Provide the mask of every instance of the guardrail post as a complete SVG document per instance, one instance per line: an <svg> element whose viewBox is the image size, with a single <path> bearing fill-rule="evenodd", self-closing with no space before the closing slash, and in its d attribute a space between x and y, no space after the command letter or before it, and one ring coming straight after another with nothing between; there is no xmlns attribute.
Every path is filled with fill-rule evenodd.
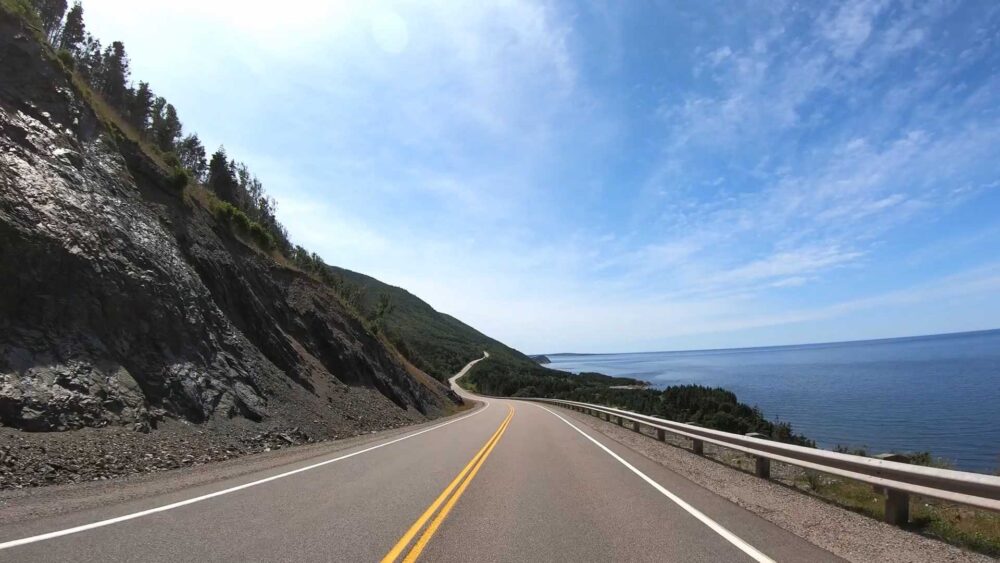
<svg viewBox="0 0 1000 563"><path fill-rule="evenodd" d="M665 441L665 430L663 429L658 428L657 430L656 428L657 434L657 439L660 441Z"/></svg>
<svg viewBox="0 0 1000 563"><path fill-rule="evenodd" d="M760 456L755 456L755 475L761 478L765 478L766 479L770 478L770 459Z"/></svg>
<svg viewBox="0 0 1000 563"><path fill-rule="evenodd" d="M692 438L692 450L694 454L700 455L704 455L704 443L701 439ZM687 424L700 427L703 427L703 425L694 421L689 421Z"/></svg>
<svg viewBox="0 0 1000 563"><path fill-rule="evenodd" d="M892 489L886 490L885 513L885 522L892 525L903 526L909 522L909 494L905 492Z"/></svg>
<svg viewBox="0 0 1000 563"><path fill-rule="evenodd" d="M620 416L618 416L617 419L617 424L620 426L624 426L624 419Z"/></svg>
<svg viewBox="0 0 1000 563"><path fill-rule="evenodd" d="M768 458L761 456L754 456L755 466L755 475L765 479L770 478L770 461ZM744 434L748 437L763 439L768 439L768 437L760 433L755 432Z"/></svg>
<svg viewBox="0 0 1000 563"><path fill-rule="evenodd" d="M704 442L699 439L692 439L692 450L695 454L700 455L704 455Z"/></svg>
<svg viewBox="0 0 1000 563"><path fill-rule="evenodd" d="M638 433L641 433L641 426L639 422L637 421L633 421L633 430Z"/></svg>

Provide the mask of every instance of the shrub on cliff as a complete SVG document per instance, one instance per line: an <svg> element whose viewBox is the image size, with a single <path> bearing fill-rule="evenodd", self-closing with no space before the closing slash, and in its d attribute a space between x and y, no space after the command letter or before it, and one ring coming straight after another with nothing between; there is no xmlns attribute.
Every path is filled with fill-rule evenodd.
<svg viewBox="0 0 1000 563"><path fill-rule="evenodd" d="M57 56L59 60L67 70L72 71L75 66L75 61L74 57L71 52L65 49L61 49L57 52Z"/></svg>
<svg viewBox="0 0 1000 563"><path fill-rule="evenodd" d="M171 187L178 190L181 190L189 184L191 180L191 176L189 172L181 166L175 165L173 168L171 173L168 178L168 182Z"/></svg>
<svg viewBox="0 0 1000 563"><path fill-rule="evenodd" d="M213 211L215 215L241 234L249 236L254 243L263 250L270 251L276 248L276 241L266 228L251 220L243 211L231 204L216 199L213 203Z"/></svg>

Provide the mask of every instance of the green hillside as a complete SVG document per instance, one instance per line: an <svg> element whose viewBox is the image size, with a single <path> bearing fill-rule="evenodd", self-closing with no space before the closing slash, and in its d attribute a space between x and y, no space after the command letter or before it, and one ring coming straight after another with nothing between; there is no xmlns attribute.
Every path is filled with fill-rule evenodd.
<svg viewBox="0 0 1000 563"><path fill-rule="evenodd" d="M449 315L437 311L427 303L404 289L387 284L369 276L329 265L329 271L345 283L344 293L356 296L351 300L361 315L370 319L376 318L384 295L388 297L390 311L382 319L381 330L391 343L413 364L438 380L443 381L458 371L467 363L482 356L484 351L489 351L492 360L509 368L534 368L538 365L523 354L487 336Z"/></svg>

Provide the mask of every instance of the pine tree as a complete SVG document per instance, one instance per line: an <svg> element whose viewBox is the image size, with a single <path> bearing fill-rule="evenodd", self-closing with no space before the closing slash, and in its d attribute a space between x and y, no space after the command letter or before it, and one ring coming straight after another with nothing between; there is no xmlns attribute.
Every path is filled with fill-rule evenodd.
<svg viewBox="0 0 1000 563"><path fill-rule="evenodd" d="M140 81L137 87L129 97L129 106L126 112L126 116L130 124L134 127L141 133L145 132L149 127L149 123L153 105L154 95L147 82Z"/></svg>
<svg viewBox="0 0 1000 563"><path fill-rule="evenodd" d="M185 137L177 144L176 151L178 157L182 165L191 172L193 177L199 181L204 181L207 166L206 159L206 153L204 147L196 134L190 134Z"/></svg>
<svg viewBox="0 0 1000 563"><path fill-rule="evenodd" d="M165 105L167 105L165 98L157 96L153 100L150 108L148 129L149 133L149 138L153 139L154 144L156 141L156 131L163 127Z"/></svg>
<svg viewBox="0 0 1000 563"><path fill-rule="evenodd" d="M177 141L180 137L182 133L182 125L172 104L166 103L162 113L158 118L154 115L152 134L155 143L162 151L167 152L174 150ZM162 100L160 97L157 101Z"/></svg>
<svg viewBox="0 0 1000 563"><path fill-rule="evenodd" d="M237 185L235 176L232 165L227 159L224 147L220 147L212 156L208 166L208 185L217 195L220 199L231 204L236 205L235 193Z"/></svg>
<svg viewBox="0 0 1000 563"><path fill-rule="evenodd" d="M99 40L94 37L90 34L86 33L83 43L76 57L76 68L93 88L98 88L99 79L103 72L103 57L102 46Z"/></svg>
<svg viewBox="0 0 1000 563"><path fill-rule="evenodd" d="M66 20L61 33L59 47L67 50L75 54L79 52L80 47L84 41L85 37L85 26L83 20L83 9L80 2L76 2L66 15Z"/></svg>
<svg viewBox="0 0 1000 563"><path fill-rule="evenodd" d="M130 74L128 58L122 42L116 41L104 51L102 72L100 76L100 91L111 106L121 111L125 110L127 94L127 86Z"/></svg>
<svg viewBox="0 0 1000 563"><path fill-rule="evenodd" d="M67 0L34 0L35 9L37 9L43 30L51 43L55 44L64 15L67 9Z"/></svg>

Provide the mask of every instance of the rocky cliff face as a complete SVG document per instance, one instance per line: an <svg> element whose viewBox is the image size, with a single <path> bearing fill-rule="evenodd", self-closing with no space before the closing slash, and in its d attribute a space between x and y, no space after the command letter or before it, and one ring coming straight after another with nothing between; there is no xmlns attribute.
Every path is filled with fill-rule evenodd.
<svg viewBox="0 0 1000 563"><path fill-rule="evenodd" d="M433 417L450 407L446 391L412 379L393 354L349 314L327 287L240 241L188 192L171 187L163 171L137 145L109 131L51 56L17 20L0 13L0 374L0 425L30 431L53 431L112 426L148 431L164 420L179 420L216 428L234 420L253 421L269 427L292 427L312 439Z"/></svg>

